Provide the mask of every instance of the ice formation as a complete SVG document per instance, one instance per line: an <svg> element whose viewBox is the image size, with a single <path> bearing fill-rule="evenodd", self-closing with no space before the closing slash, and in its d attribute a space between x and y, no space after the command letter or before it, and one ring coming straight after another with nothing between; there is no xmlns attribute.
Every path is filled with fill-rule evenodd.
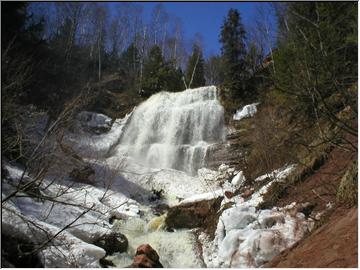
<svg viewBox="0 0 360 270"><path fill-rule="evenodd" d="M294 164L275 171L269 175L279 177L272 180L257 191L246 201L239 196L226 201L232 203L231 207L223 211L218 222L214 240L210 241L207 235L202 234L199 238L203 246L203 256L207 267L233 267L240 268L259 267L271 259L285 249L290 247L302 238L305 234L312 226L312 222L306 219L304 214L296 212L296 202L283 208L276 208L256 211L256 207L263 201L263 196L274 182L283 180L295 168Z"/></svg>

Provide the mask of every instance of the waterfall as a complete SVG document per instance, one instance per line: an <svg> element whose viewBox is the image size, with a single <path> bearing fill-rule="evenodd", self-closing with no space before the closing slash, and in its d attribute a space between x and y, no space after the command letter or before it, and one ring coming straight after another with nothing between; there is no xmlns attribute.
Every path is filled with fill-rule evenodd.
<svg viewBox="0 0 360 270"><path fill-rule="evenodd" d="M198 169L204 166L204 161L207 150L210 144L224 140L225 136L224 119L224 111L217 98L217 90L215 86L210 86L193 89L188 89L184 91L175 93L161 92L154 95L137 107L133 113L130 121L126 126L116 150L119 154L129 156L133 158L141 164L149 167L160 168L171 168L187 172L192 175L196 174Z"/></svg>

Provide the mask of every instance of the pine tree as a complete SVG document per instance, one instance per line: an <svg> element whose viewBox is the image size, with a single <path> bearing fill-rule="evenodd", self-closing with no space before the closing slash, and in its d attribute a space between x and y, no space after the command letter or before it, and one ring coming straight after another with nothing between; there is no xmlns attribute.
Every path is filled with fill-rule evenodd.
<svg viewBox="0 0 360 270"><path fill-rule="evenodd" d="M137 89L139 73L140 69L140 58L139 51L135 45L131 44L121 55L119 61L120 69L120 73L122 77L123 85L124 88L127 89L134 91Z"/></svg>
<svg viewBox="0 0 360 270"><path fill-rule="evenodd" d="M221 29L220 42L222 43L222 47L221 51L224 62L224 86L228 93L228 98L243 98L247 96L246 89L246 80L248 77L248 73L246 63L246 54L245 37L246 33L242 24L239 12L235 9L230 9Z"/></svg>
<svg viewBox="0 0 360 270"><path fill-rule="evenodd" d="M276 72L274 76L276 87L286 93L291 98L295 99L301 108L311 119L315 120L321 116L322 111L328 115L335 115L338 109L348 104L357 110L356 100L348 88L357 81L357 7L355 3L336 2L332 3L320 2L313 2L309 3L287 3L285 16L288 29L283 35L274 58ZM330 97L340 102L331 109ZM333 112L328 111L333 108Z"/></svg>
<svg viewBox="0 0 360 270"><path fill-rule="evenodd" d="M141 90L141 95L146 97L156 93L160 91L167 91L174 92L183 90L182 82L181 79L183 75L181 69L176 68L174 62L170 61L166 62L163 57L161 51L160 47L155 45L150 49L149 55L144 64L144 73Z"/></svg>
<svg viewBox="0 0 360 270"><path fill-rule="evenodd" d="M185 87L184 87L182 79L183 75L181 68L176 68L176 64L175 60L172 60L167 62L161 70L161 74L160 76L161 80L163 83L163 88L162 90L171 92L175 92L184 90Z"/></svg>
<svg viewBox="0 0 360 270"><path fill-rule="evenodd" d="M153 94L162 90L163 88L163 82L161 76L161 70L164 66L164 60L161 51L160 47L155 45L151 49L147 58L144 63L144 72L141 90L141 94L144 96L149 96Z"/></svg>
<svg viewBox="0 0 360 270"><path fill-rule="evenodd" d="M186 73L186 79L188 88L193 88L200 87L205 85L204 65L204 61L201 49L199 45L195 44L193 46L193 50L191 55L189 58Z"/></svg>

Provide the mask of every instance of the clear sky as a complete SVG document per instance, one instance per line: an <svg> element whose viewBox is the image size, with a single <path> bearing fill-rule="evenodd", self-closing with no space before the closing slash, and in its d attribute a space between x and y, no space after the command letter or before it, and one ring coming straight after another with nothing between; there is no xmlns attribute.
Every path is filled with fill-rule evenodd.
<svg viewBox="0 0 360 270"><path fill-rule="evenodd" d="M198 32L202 34L205 50L205 54L218 54L220 51L219 35L221 26L224 18L227 14L230 8L235 8L241 13L242 21L246 28L252 23L256 15L257 6L266 4L267 3L253 2L162 2L166 11L171 15L174 15L181 18L186 39L189 40L193 38L195 33ZM142 2L141 4L144 8L144 15L149 19L152 9L160 2Z"/></svg>

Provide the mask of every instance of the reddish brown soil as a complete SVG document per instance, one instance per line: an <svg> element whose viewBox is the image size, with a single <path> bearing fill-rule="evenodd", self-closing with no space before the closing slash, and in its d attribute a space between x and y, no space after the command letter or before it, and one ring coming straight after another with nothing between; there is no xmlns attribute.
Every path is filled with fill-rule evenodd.
<svg viewBox="0 0 360 270"><path fill-rule="evenodd" d="M294 202L309 202L315 204L314 211L321 211L325 209L328 202L334 203L336 200L336 194L340 181L351 161L357 158L357 152L347 150L343 148L338 147L333 149L329 156L327 161L316 171L310 176L304 180L289 188L288 189L286 195L279 200L277 204L279 206L284 206Z"/></svg>
<svg viewBox="0 0 360 270"><path fill-rule="evenodd" d="M336 194L341 178L352 161L357 158L357 152L349 151L339 147L335 147L331 152L326 162L312 175L288 189L286 193L277 203L278 206L283 206L295 201L298 202L309 202L315 205L314 211L318 212L326 209L326 204L330 202L334 203L334 210L329 214L327 219L323 220L324 224L292 248L283 252L268 263L264 267L295 267L299 268L318 267L357 267L358 263L358 209L354 208L348 209L336 204ZM352 143L357 144L356 139Z"/></svg>
<svg viewBox="0 0 360 270"><path fill-rule="evenodd" d="M321 268L328 268L349 267L356 268L358 264L358 239L357 223L358 215L357 208L347 209L337 208L331 216L328 222L313 233L307 238L291 249L284 252L276 257L264 267L275 267L280 268L284 267L288 268L292 267L301 268Z"/></svg>

